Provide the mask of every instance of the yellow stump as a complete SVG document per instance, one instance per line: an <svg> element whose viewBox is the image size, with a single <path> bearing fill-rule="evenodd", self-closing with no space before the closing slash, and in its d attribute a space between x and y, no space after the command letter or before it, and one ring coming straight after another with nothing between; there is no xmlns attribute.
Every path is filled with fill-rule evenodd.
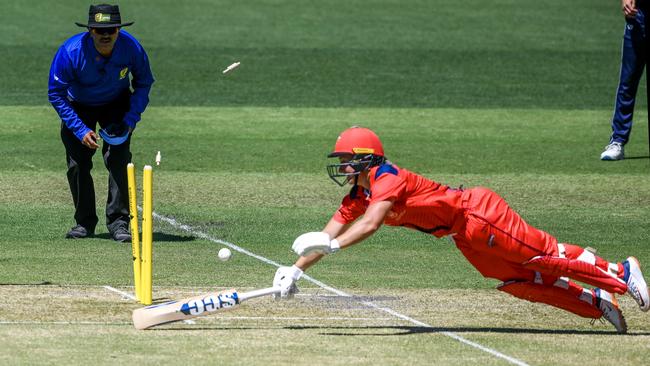
<svg viewBox="0 0 650 366"><path fill-rule="evenodd" d="M138 221L137 198L137 188L135 178L135 169L134 164L130 163L127 166L128 189L129 201L130 224L132 239L132 255L133 265L134 287L135 296L138 300L142 300L141 291L141 262L140 251L139 228Z"/></svg>
<svg viewBox="0 0 650 366"><path fill-rule="evenodd" d="M140 302L145 305L150 305L152 302L152 246L153 224L152 216L153 200L153 173L151 165L145 165L143 173L143 204L142 227L142 243L141 292Z"/></svg>

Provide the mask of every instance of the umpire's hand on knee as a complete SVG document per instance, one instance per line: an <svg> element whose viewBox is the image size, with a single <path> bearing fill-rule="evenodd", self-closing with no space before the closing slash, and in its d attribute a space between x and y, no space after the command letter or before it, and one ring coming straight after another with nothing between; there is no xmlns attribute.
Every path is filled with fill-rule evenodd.
<svg viewBox="0 0 650 366"><path fill-rule="evenodd" d="M97 143L97 136L94 131L93 132L92 130L85 134L81 142L82 142L83 145L91 149L96 149L100 147Z"/></svg>

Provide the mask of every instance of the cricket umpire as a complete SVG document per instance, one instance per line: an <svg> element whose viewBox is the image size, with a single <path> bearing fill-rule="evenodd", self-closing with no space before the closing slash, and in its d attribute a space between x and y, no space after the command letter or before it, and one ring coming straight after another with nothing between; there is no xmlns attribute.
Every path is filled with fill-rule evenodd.
<svg viewBox="0 0 650 366"><path fill-rule="evenodd" d="M130 241L127 179L126 166L131 160L130 144L131 136L149 101L149 92L154 81L146 52L134 36L121 29L134 23L122 23L118 5L99 4L90 6L88 24L75 23L89 31L77 34L65 41L55 54L49 74L48 99L62 120L60 134L66 152L67 176L75 208L74 218L77 224L66 234L66 238L84 238L93 236L98 220L96 212L95 194L91 170L93 166L92 158L99 147L98 136L95 131L99 123L99 134L103 140L101 149L104 163L109 173L106 209L106 225L113 239L120 242Z"/></svg>

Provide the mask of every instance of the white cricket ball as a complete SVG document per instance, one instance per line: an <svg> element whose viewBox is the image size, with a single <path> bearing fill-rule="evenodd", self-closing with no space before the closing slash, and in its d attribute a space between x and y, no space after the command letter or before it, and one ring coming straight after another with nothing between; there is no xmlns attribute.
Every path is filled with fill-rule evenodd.
<svg viewBox="0 0 650 366"><path fill-rule="evenodd" d="M231 251L227 248L221 248L218 253L218 257L221 261L225 261L229 260L232 256L232 255Z"/></svg>

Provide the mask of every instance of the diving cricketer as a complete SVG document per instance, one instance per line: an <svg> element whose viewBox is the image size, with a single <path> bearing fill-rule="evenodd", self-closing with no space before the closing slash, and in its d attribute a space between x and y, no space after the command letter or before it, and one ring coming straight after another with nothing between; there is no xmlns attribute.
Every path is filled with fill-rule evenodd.
<svg viewBox="0 0 650 366"><path fill-rule="evenodd" d="M500 280L499 290L529 301L545 303L587 318L603 318L609 321L619 333L625 333L628 327L614 295L627 293L635 299L642 311L650 310L648 289L637 259L631 256L619 263L609 262L576 245L561 243L553 236L528 224L496 193L486 188L455 189L428 179L399 167L386 159L381 141L374 132L366 128L354 127L341 132L329 157L339 159L336 163L328 165L328 175L341 186L348 184L353 188L321 232L311 232L298 236L293 245L293 250L300 256L293 266L278 268L273 283L281 288L280 297L290 297L297 291L296 282L304 272L326 255L347 248L368 238L384 224L410 228L438 237L449 236L465 257L483 276ZM592 289L584 288L570 279L597 286Z"/></svg>

